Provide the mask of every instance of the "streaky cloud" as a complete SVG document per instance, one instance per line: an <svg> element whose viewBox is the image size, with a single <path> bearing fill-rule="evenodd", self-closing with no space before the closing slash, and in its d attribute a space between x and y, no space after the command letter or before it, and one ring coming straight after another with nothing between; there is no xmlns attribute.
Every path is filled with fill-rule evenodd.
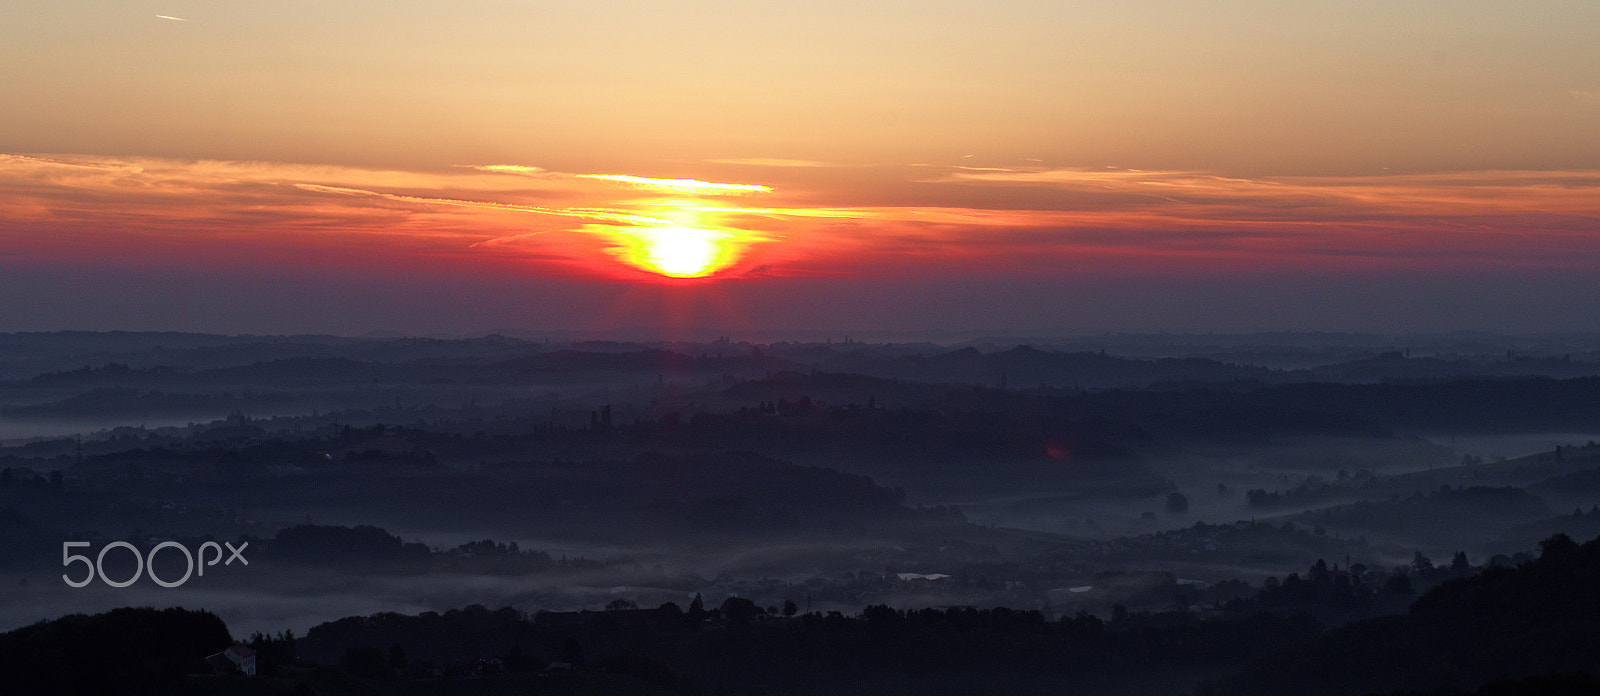
<svg viewBox="0 0 1600 696"><path fill-rule="evenodd" d="M639 188L687 193L716 194L738 194L771 192L773 188L760 185L708 182L690 179L647 178L629 175L591 174L579 174L579 178L609 181L631 185Z"/></svg>
<svg viewBox="0 0 1600 696"><path fill-rule="evenodd" d="M555 173L540 167L524 165L462 165L476 170L488 172L514 174L528 176L551 175Z"/></svg>
<svg viewBox="0 0 1600 696"><path fill-rule="evenodd" d="M735 158L733 159L718 159L706 160L710 163L766 167L787 167L810 168L836 166L825 162L810 160L767 158Z"/></svg>
<svg viewBox="0 0 1600 696"><path fill-rule="evenodd" d="M551 171L537 166L500 164L496 165L464 165L479 171L545 178L570 178L614 182L644 189L696 194L741 194L770 192L773 188L761 185L711 182L690 179L654 178L617 174L575 174Z"/></svg>
<svg viewBox="0 0 1600 696"><path fill-rule="evenodd" d="M141 167L129 164L92 161L78 161L37 156L0 153L0 161L67 167L138 174L145 170Z"/></svg>
<svg viewBox="0 0 1600 696"><path fill-rule="evenodd" d="M431 204L515 211L649 226L671 226L671 221L658 218L621 213L602 209L554 208L487 201L417 196L387 193L362 189L330 186L316 184L296 183L294 187L308 191L374 197L406 203Z"/></svg>

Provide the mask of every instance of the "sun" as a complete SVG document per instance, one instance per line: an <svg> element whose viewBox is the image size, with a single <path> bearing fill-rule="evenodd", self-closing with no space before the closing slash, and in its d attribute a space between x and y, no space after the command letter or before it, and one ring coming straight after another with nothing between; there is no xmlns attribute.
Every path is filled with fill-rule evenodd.
<svg viewBox="0 0 1600 696"><path fill-rule="evenodd" d="M696 199L674 198L642 202L633 210L632 225L606 225L613 241L609 250L616 258L637 269L669 278L691 279L711 277L733 266L751 243L760 240L761 235L725 225L721 208Z"/></svg>
<svg viewBox="0 0 1600 696"><path fill-rule="evenodd" d="M711 278L739 264L751 247L771 241L768 235L731 223L737 216L748 216L745 208L729 208L700 196L675 195L670 197L652 197L616 202L616 208L594 210L610 219L607 224L587 224L582 229L605 239L604 251L633 270L671 279ZM771 190L755 185L713 184L688 180L641 179L620 176L592 177L614 180L644 181L657 188L670 186L673 192L715 190L726 196L725 189L747 194L746 189Z"/></svg>
<svg viewBox="0 0 1600 696"><path fill-rule="evenodd" d="M644 228L636 232L639 244L633 259L640 266L670 277L691 278L707 276L724 267L728 250L724 234L709 229L684 227Z"/></svg>

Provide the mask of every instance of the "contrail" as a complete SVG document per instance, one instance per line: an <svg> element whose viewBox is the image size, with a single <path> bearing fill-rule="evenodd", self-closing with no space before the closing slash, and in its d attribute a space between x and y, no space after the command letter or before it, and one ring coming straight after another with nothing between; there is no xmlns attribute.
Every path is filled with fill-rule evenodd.
<svg viewBox="0 0 1600 696"><path fill-rule="evenodd" d="M157 14L159 15L154 15L158 18L175 21L185 22L190 21L186 19L178 17L163 15Z"/></svg>

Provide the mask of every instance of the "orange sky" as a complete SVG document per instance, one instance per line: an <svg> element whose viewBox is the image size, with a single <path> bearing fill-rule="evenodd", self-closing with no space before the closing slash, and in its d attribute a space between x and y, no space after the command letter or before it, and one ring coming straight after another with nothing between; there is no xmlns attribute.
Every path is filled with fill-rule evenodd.
<svg viewBox="0 0 1600 696"><path fill-rule="evenodd" d="M20 301L0 318L0 329L157 328L256 332L580 328L657 323L667 301L692 315L676 320L766 328L1401 329L1406 327L1600 330L1600 108L1600 4L1588 2L1125 2L585 3L354 3L24 2L0 26L0 65L9 75L0 134L0 286ZM392 294L429 295L426 317L383 308Z"/></svg>

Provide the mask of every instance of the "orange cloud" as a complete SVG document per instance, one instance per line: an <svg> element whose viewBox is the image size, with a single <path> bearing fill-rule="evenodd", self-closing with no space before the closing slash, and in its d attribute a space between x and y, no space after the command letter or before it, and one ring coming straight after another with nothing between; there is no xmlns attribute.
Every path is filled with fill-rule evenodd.
<svg viewBox="0 0 1600 696"><path fill-rule="evenodd" d="M853 168L794 167L806 175L781 188L680 179L561 173L527 165L475 165L423 172L267 163L0 154L0 237L11 257L203 264L225 261L373 266L449 263L462 269L488 264L520 272L626 278L671 275L766 277L826 275L905 276L963 273L1066 275L1092 273L1217 273L1251 269L1347 271L1521 266L1600 269L1600 172L1467 172L1336 177L1237 178L1194 172L988 167ZM856 185L866 175L880 177L872 186ZM629 186L629 197L618 197L617 184Z"/></svg>
<svg viewBox="0 0 1600 696"><path fill-rule="evenodd" d="M645 189L687 194L717 195L768 192L772 190L769 186L707 182L690 179L674 179L650 178L627 175L602 175L580 174L580 178L618 182Z"/></svg>

